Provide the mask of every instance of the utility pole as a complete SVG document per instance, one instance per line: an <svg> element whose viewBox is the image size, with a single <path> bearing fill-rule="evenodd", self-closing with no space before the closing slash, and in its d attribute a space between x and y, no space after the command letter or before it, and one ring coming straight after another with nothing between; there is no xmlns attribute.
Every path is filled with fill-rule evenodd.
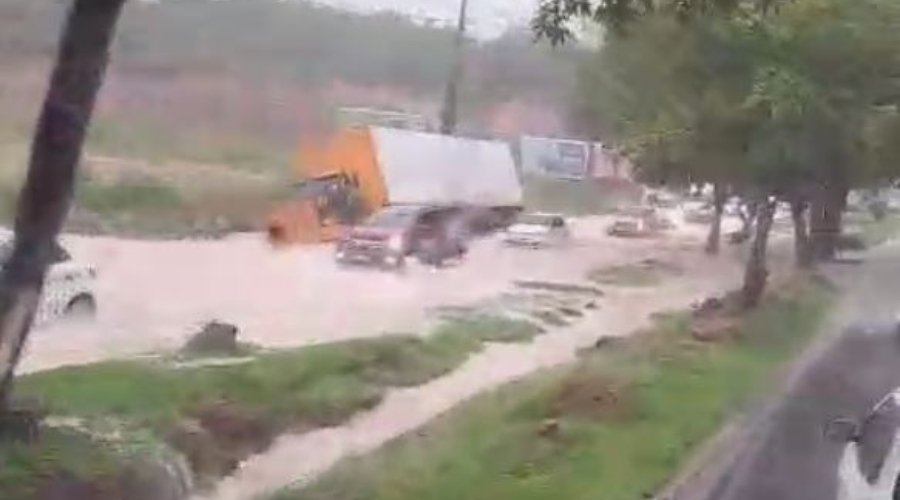
<svg viewBox="0 0 900 500"><path fill-rule="evenodd" d="M458 117L458 97L459 85L463 71L463 53L467 20L467 10L468 0L461 0L457 30L455 35L454 48L454 60L450 75L445 92L443 107L441 113L441 133L447 135L453 134L456 130Z"/></svg>

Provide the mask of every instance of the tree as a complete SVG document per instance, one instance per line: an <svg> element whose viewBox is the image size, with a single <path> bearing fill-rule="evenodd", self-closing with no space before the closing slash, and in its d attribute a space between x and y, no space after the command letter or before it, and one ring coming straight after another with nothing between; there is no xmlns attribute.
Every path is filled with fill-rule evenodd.
<svg viewBox="0 0 900 500"><path fill-rule="evenodd" d="M789 202L795 227L797 265L811 266L811 255L827 256L838 233L847 190L854 184L887 176L890 170L876 164L896 149L887 145L883 129L896 117L896 106L884 105L899 95L896 75L900 75L896 50L900 7L887 0L795 0L791 2L732 2L705 9L698 3L685 2L686 11L679 11L666 2L652 2L625 17L626 25L609 38L590 68L582 72L580 121L592 133L603 132L626 144L636 157L640 172L654 177L709 182L744 194L755 208L755 229L743 287L746 306L755 305L766 284L766 244L778 198ZM718 238L717 222L711 226L708 248L714 251ZM596 14L596 10L575 10L566 15ZM717 15L694 15L711 11ZM613 2L600 2L610 9ZM544 3L564 5L565 1Z"/></svg>
<svg viewBox="0 0 900 500"><path fill-rule="evenodd" d="M539 38L546 38L555 44L561 44L573 38L572 22L578 19L589 19L610 27L616 33L623 33L637 21L652 15L660 14L682 20L688 20L706 17L728 17L733 15L766 14L780 4L791 0L541 0L538 6L538 11L532 22L532 29Z"/></svg>
<svg viewBox="0 0 900 500"><path fill-rule="evenodd" d="M52 74L32 144L28 173L20 196L15 227L15 241L11 256L0 274L0 418L8 413L14 373L28 336L41 293L53 246L70 207L77 167L86 133L106 68L110 43L124 0L75 0L69 13Z"/></svg>

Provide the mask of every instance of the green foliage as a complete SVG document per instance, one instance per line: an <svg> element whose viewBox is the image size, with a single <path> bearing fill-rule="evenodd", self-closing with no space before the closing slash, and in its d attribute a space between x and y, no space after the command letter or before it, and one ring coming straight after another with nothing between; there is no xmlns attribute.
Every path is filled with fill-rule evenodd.
<svg viewBox="0 0 900 500"><path fill-rule="evenodd" d="M121 183L107 184L88 180L81 185L77 193L76 204L97 213L109 215L130 212L150 211L165 212L179 209L184 203L180 194L175 188L152 179L132 179Z"/></svg>
<svg viewBox="0 0 900 500"><path fill-rule="evenodd" d="M618 33L627 33L632 29L639 32L640 28L632 25L649 16L661 14L681 21L689 21L704 17L719 17L723 18L762 15L786 1L782 0L541 0L538 6L538 11L532 23L532 29L539 38L546 38L555 44L565 43L576 36L571 27L579 19L588 19L608 26Z"/></svg>
<svg viewBox="0 0 900 500"><path fill-rule="evenodd" d="M785 193L837 177L859 183L891 175L891 168L882 163L894 153L886 131L896 128L897 108L885 105L898 89L894 76L900 65L893 51L900 41L896 26L900 19L900 7L886 0L798 0L786 4L764 16L705 16L680 22L665 14L649 14L636 21L628 37L613 37L582 73L579 103L584 111L580 117L584 128L596 134L614 136L635 155L640 172L648 178L672 181L718 181L768 192Z"/></svg>
<svg viewBox="0 0 900 500"><path fill-rule="evenodd" d="M661 320L656 329L617 347L589 353L572 366L539 374L468 402L414 435L406 436L368 457L348 459L308 487L285 491L274 496L279 500L348 500L352 499L399 500L426 498L437 500L600 498L607 500L630 500L652 496L699 444L716 430L726 417L772 379L773 370L790 357L817 331L829 303L829 292L807 282L766 302L742 324L743 335L717 344L702 344L689 338L689 320L685 314Z"/></svg>
<svg viewBox="0 0 900 500"><path fill-rule="evenodd" d="M28 445L21 443L4 443L0 448L0 488L3 498L14 499L27 499L40 498L41 492L51 488L55 480L70 484L78 482L85 484L110 484L115 482L116 474L124 468L115 453L80 431L68 429L45 429L37 442Z"/></svg>

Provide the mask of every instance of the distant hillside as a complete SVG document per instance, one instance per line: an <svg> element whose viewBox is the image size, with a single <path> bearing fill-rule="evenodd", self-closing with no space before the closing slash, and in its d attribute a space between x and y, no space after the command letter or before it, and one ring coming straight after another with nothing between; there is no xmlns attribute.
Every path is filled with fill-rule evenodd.
<svg viewBox="0 0 900 500"><path fill-rule="evenodd" d="M300 134L320 129L334 107L344 105L387 107L435 115L452 61L452 30L428 27L395 14L364 15L295 0L162 0L155 2L130 1L127 6L115 44L111 72L101 99L92 145L114 154L175 156L233 163L256 157L255 163L271 163L269 152L277 148L282 159ZM570 88L576 54L533 45L528 32L513 32L484 44L472 41L466 46L467 64L461 107L463 126L476 132L513 134L523 131L550 133L563 128L562 111ZM0 0L0 18L5 22L0 34L0 112L5 118L0 127L27 131L33 119L67 0Z"/></svg>
<svg viewBox="0 0 900 500"><path fill-rule="evenodd" d="M286 2L278 0L164 0L156 3L133 1L128 4L115 46L114 59L122 67L154 69L160 71L196 70L242 72L265 76L286 77L296 81L311 83L337 79L358 84L406 86L419 89L431 89L444 83L451 61L452 31L442 28L428 28L395 14L360 15L303 2ZM472 44L470 48L474 65L481 71L509 76L502 83L518 89L537 83L563 84L566 64L547 50L530 46L526 33L513 43L509 37L485 44ZM0 4L0 18L4 19L4 29L0 31L0 60L16 60L49 53L52 49L64 2L45 0L3 0Z"/></svg>

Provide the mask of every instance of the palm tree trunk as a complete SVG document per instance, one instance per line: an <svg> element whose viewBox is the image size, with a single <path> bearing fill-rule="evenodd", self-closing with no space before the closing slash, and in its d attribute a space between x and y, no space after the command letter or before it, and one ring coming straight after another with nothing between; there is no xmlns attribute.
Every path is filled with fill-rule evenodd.
<svg viewBox="0 0 900 500"><path fill-rule="evenodd" d="M52 248L69 210L73 193L76 170L79 163L84 140L108 61L108 53L115 27L125 0L75 0L68 15L50 82L32 144L29 169L19 200L15 228L15 244L10 258L0 274L0 416L6 415L9 407L13 376L28 336L39 301Z"/></svg>
<svg viewBox="0 0 900 500"><path fill-rule="evenodd" d="M809 204L802 197L795 197L790 201L792 218L794 230L795 256L795 261L798 268L805 269L812 268L814 261L813 254L813 250L806 218L807 209Z"/></svg>
<svg viewBox="0 0 900 500"><path fill-rule="evenodd" d="M812 204L810 233L812 241L814 256L816 260L824 261L831 260L835 257L838 239L842 231L842 218L843 212L846 207L846 200L849 188L840 183L831 183L817 188Z"/></svg>
<svg viewBox="0 0 900 500"><path fill-rule="evenodd" d="M727 200L727 193L725 187L719 183L714 184L714 212L705 248L705 252L710 255L714 255L719 254L721 238L721 226L725 203Z"/></svg>
<svg viewBox="0 0 900 500"><path fill-rule="evenodd" d="M768 277L767 260L767 246L776 206L775 201L768 200L759 205L756 225L756 229L745 271L744 281L742 291L742 301L745 308L749 309L757 306L765 289Z"/></svg>

